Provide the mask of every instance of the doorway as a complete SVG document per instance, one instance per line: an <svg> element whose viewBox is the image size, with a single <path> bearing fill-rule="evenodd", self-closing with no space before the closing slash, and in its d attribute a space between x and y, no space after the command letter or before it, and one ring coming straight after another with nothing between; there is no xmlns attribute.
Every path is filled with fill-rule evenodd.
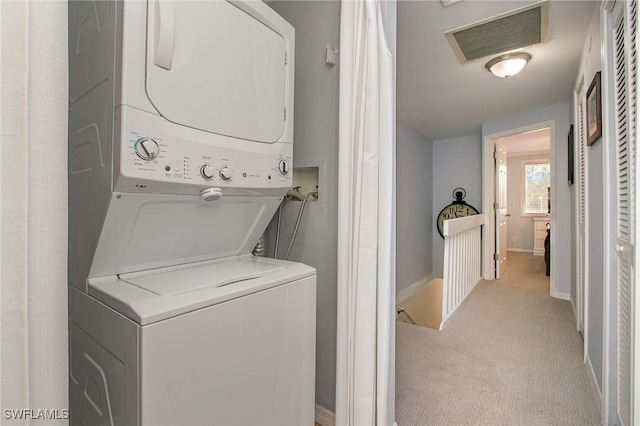
<svg viewBox="0 0 640 426"><path fill-rule="evenodd" d="M484 210L487 216L483 252L484 279L499 279L508 269L509 252L516 253L530 253L535 256L546 256L545 244L547 227L553 228L554 210L551 208L554 204L553 176L554 162L552 145L554 129L554 120L485 135L483 143L484 155L484 186L483 190ZM554 297L553 261L554 253L549 257L550 295ZM550 246L553 247L553 233L551 231Z"/></svg>

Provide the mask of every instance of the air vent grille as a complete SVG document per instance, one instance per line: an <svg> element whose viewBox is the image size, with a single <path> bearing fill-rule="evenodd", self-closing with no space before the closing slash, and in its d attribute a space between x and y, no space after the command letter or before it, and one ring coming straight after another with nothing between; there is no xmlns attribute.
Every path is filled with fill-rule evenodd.
<svg viewBox="0 0 640 426"><path fill-rule="evenodd" d="M492 56L534 45L548 42L548 2L543 2L503 15L498 16L482 22L447 32L446 35L461 62L465 63L489 56Z"/></svg>

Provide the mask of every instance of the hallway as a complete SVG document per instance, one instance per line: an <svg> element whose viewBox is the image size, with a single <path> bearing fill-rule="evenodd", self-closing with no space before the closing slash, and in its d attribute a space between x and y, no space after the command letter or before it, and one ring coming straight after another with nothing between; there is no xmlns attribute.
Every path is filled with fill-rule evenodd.
<svg viewBox="0 0 640 426"><path fill-rule="evenodd" d="M597 399L592 389L588 372L583 362L582 339L576 330L570 302L549 298L549 278L545 276L544 258L524 253L509 252L509 269L500 281L481 281L439 332L397 321L396 368L396 416L398 425L567 425L601 425Z"/></svg>

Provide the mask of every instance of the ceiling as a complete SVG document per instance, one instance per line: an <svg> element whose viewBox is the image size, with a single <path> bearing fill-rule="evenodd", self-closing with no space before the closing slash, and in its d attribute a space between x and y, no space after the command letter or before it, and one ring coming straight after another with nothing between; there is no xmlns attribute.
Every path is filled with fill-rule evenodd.
<svg viewBox="0 0 640 426"><path fill-rule="evenodd" d="M507 136L496 139L496 142L502 144L507 155L519 155L527 153L538 153L550 151L550 141L551 137L550 132L550 128L546 127L538 130L521 133Z"/></svg>
<svg viewBox="0 0 640 426"><path fill-rule="evenodd" d="M397 119L425 137L434 140L480 133L482 123L564 101L569 100L576 78L582 49L594 9L599 2L591 0L550 0L549 5L549 43L518 50L531 53L532 59L521 73L509 79L496 78L483 67L492 57L461 65L444 34L448 30L464 26L535 3L535 1L492 0L465 0L447 7L437 0L399 0L397 32Z"/></svg>

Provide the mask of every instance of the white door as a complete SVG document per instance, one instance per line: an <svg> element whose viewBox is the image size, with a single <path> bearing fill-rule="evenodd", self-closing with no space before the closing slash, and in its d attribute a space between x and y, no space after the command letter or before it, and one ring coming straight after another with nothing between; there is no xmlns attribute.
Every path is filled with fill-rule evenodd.
<svg viewBox="0 0 640 426"><path fill-rule="evenodd" d="M496 144L495 150L496 190L495 192L496 196L495 204L496 220L496 280L503 276L507 269L507 171L507 155L504 147L500 144Z"/></svg>
<svg viewBox="0 0 640 426"><path fill-rule="evenodd" d="M241 139L271 143L277 141L284 131L286 90L286 41L284 36L290 29L284 20L274 18L275 12L258 2L253 7L251 1L244 6L222 1L187 1L149 0L147 39L147 68L146 85L148 97L161 116L172 122L205 131Z"/></svg>
<svg viewBox="0 0 640 426"><path fill-rule="evenodd" d="M616 283L618 304L617 331L617 393L616 410L622 426L628 426L640 423L640 409L637 405L639 378L636 362L638 358L636 346L637 323L634 256L636 205L635 166L636 162L637 128L637 1L617 3L614 13L613 39L615 46L614 53L615 77L616 155L616 246L617 260Z"/></svg>

